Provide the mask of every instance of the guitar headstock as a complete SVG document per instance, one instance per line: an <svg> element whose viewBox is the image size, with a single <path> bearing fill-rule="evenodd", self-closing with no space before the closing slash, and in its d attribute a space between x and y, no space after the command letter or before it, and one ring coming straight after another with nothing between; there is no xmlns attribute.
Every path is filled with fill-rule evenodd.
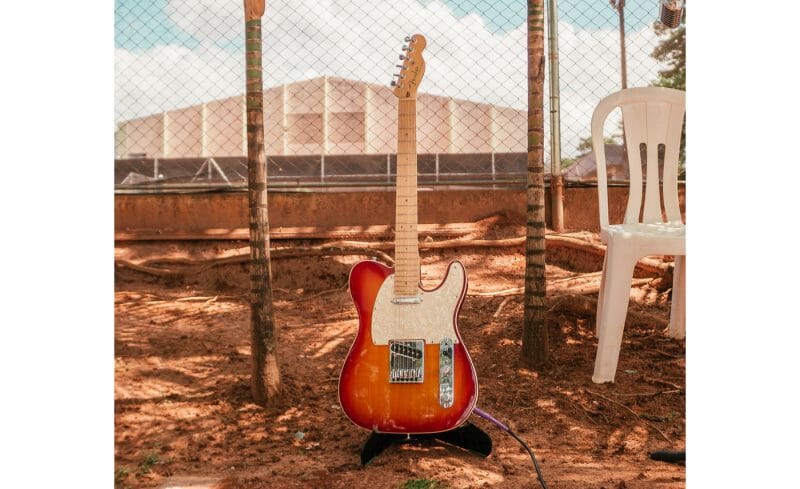
<svg viewBox="0 0 800 489"><path fill-rule="evenodd" d="M423 51L426 46L426 40L424 36L420 34L416 34L405 38L407 44L402 47L404 53L399 56L402 64L396 66L400 69L399 73L394 75L398 79L391 82L394 95L400 98L412 98L416 97L417 90L425 71L425 62L422 56Z"/></svg>

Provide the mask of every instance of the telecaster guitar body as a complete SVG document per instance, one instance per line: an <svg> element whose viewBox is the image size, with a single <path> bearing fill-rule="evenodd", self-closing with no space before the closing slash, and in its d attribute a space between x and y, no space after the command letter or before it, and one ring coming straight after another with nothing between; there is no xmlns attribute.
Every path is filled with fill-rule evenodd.
<svg viewBox="0 0 800 489"><path fill-rule="evenodd" d="M411 434L436 433L450 430L464 423L475 407L478 391L476 372L457 328L457 316L467 289L467 277L463 264L452 261L440 286L431 290L421 289L417 223L416 92L425 70L422 53L426 45L424 36L416 34L406 38L407 43L400 58L403 62L393 92L398 98L398 134L394 269L373 261L361 261L350 270L349 287L359 318L359 329L341 372L339 386L339 399L344 412L355 425L377 432Z"/></svg>
<svg viewBox="0 0 800 489"><path fill-rule="evenodd" d="M478 386L475 370L457 328L457 316L467 288L467 279L463 265L457 261L452 262L441 285L433 290L420 289L420 303L397 303L392 301L394 270L374 261L361 261L352 268L349 281L350 290L359 318L359 330L341 371L339 390L340 402L344 412L353 423L366 429L386 433L432 433L450 430L462 424L471 413L477 400ZM416 351L422 351L422 358L414 358ZM390 348L390 342L395 346L394 355Z"/></svg>

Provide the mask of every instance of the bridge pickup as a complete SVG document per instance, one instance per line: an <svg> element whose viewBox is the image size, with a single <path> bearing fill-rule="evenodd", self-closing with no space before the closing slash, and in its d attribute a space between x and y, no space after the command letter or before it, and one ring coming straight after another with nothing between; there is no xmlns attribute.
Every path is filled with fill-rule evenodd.
<svg viewBox="0 0 800 489"><path fill-rule="evenodd" d="M389 359L390 383L422 383L424 379L424 354L425 344L424 340L389 340Z"/></svg>

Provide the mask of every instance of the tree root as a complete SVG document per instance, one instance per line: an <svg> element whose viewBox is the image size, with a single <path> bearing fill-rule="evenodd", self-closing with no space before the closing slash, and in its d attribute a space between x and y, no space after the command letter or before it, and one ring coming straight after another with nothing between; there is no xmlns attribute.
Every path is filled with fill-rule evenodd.
<svg viewBox="0 0 800 489"><path fill-rule="evenodd" d="M156 276L169 277L199 272L218 265L246 263L250 260L249 248L228 256L199 259L184 257L164 256L151 258L136 262L123 259L115 260L118 265ZM355 256L359 255L379 258L391 266L395 261L385 252L394 249L394 243L387 241L369 242L342 240L313 246L275 248L271 250L271 257L276 259L309 256L330 256L334 255ZM526 237L518 237L492 240L470 239L455 239L429 242L425 241L419 243L419 250L478 248L493 248L520 247L525 245ZM582 239L561 235L546 235L546 247L551 248L563 247L573 249L603 257L605 253L605 247ZM663 275L671 265L643 257L635 267L650 274ZM588 294L597 292L592 285L584 293ZM182 269L169 268L169 265L187 265Z"/></svg>
<svg viewBox="0 0 800 489"><path fill-rule="evenodd" d="M172 277L201 272L215 266L230 264L250 263L250 256L249 252L241 253L224 257L219 257L204 259L194 259L183 257L156 257L138 262L123 259L119 259L115 261L118 266L125 267L148 274L163 277ZM276 259L301 257L306 256L322 256L343 255L347 256L360 255L379 258L389 265L394 263L393 258L381 250L358 247L335 246L323 245L325 246L305 247L279 248L271 250L271 258ZM156 266L157 265L188 265L183 268L171 268Z"/></svg>
<svg viewBox="0 0 800 489"><path fill-rule="evenodd" d="M587 392L600 398L620 406L635 416L635 417L644 421L661 435L666 441L671 443L671 441L664 432L657 427L635 412L624 404L618 401L609 398L599 393L594 392L586 388L586 392Z"/></svg>

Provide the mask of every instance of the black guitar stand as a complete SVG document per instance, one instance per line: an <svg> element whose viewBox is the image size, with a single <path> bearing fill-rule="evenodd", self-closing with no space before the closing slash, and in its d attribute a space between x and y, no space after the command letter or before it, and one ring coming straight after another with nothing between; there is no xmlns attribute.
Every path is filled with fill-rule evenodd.
<svg viewBox="0 0 800 489"><path fill-rule="evenodd" d="M410 435L400 434L390 434L373 432L364 444L361 450L361 462L364 467L389 446L395 443L419 443L429 440L436 440L465 449L481 457L488 457L492 450L492 441L488 434L469 422L459 427L448 431L438 433Z"/></svg>

